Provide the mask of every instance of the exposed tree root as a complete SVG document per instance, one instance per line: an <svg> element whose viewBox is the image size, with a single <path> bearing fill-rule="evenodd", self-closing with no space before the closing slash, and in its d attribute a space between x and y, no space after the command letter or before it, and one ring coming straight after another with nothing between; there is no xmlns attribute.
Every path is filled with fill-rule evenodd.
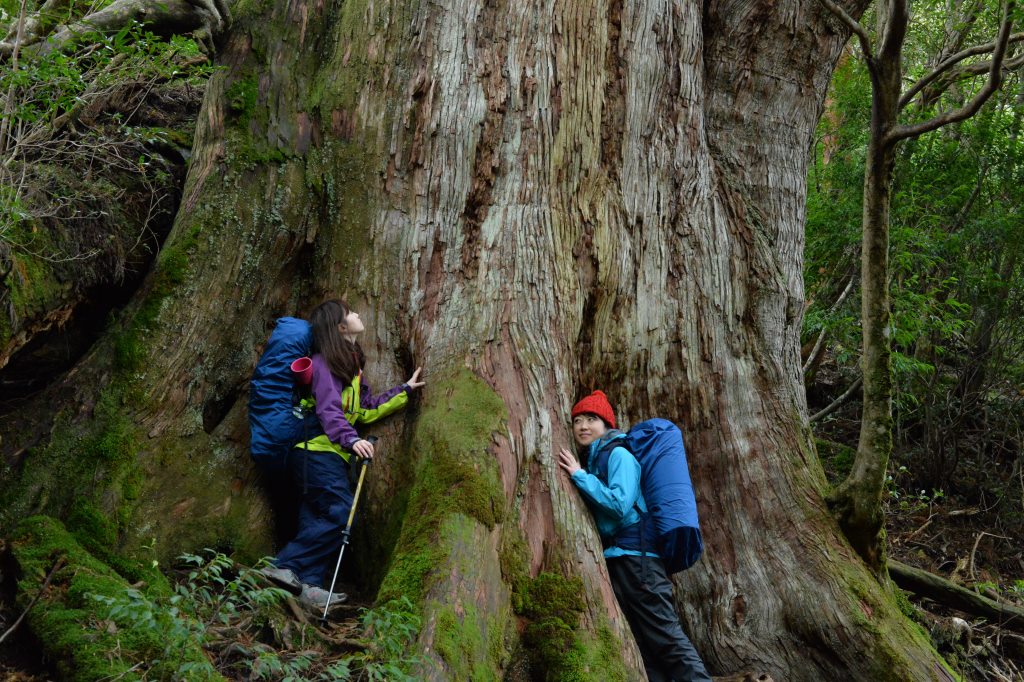
<svg viewBox="0 0 1024 682"><path fill-rule="evenodd" d="M193 34L199 44L212 53L214 40L226 30L230 23L230 14L224 0L117 0L105 8L66 25L54 27L46 20L68 0L48 0L37 13L26 19L22 49L29 53L44 54L73 46L87 36L97 33L114 33L133 23L138 23L157 33L166 35L179 34ZM9 34L0 44L0 58L7 59L13 54L17 36Z"/></svg>

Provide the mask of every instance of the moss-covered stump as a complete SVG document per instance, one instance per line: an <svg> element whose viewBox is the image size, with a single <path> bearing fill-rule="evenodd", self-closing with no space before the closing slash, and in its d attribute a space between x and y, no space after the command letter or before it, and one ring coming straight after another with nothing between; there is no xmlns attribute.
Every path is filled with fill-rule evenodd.
<svg viewBox="0 0 1024 682"><path fill-rule="evenodd" d="M189 680L219 680L223 678L213 673L202 649L189 638L180 618L156 606L152 599L168 594L170 589L165 579L155 571L149 572L150 580L133 587L122 575L84 549L59 521L46 516L35 516L24 520L12 535L12 550L21 572L18 582L16 600L19 608L25 609L38 594L40 598L28 614L27 623L45 655L63 679L83 682L104 679L180 679L183 670ZM43 586L51 572L50 582L40 596Z"/></svg>

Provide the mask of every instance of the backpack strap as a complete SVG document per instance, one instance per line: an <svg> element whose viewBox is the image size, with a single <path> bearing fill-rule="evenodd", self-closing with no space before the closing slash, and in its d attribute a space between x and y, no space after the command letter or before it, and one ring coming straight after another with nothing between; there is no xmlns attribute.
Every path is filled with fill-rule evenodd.
<svg viewBox="0 0 1024 682"><path fill-rule="evenodd" d="M611 452L616 448L620 447L626 450L635 456L628 443L628 438L613 438L603 443L595 454L595 467L597 471L597 475L603 484L608 485L608 464ZM634 504L633 509L643 518L647 514L641 510L637 500ZM641 468L641 476L644 475Z"/></svg>
<svg viewBox="0 0 1024 682"><path fill-rule="evenodd" d="M611 452L618 447L622 447L635 456L627 438L613 438L604 442L594 454L594 464L595 474L604 485L608 486L608 465ZM633 503L633 509L637 512L639 519L638 524L639 540L642 563L642 579L646 582L646 557L651 551L647 549L645 531L650 519L650 512L641 509L639 499ZM602 536L602 546L606 549L617 544L621 541L620 534L615 535L607 538ZM643 470L641 466L641 495L643 494L642 490Z"/></svg>

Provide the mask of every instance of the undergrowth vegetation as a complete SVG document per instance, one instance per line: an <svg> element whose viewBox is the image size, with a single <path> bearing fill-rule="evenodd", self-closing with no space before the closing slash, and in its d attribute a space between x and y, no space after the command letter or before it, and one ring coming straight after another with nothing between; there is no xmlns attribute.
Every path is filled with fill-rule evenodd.
<svg viewBox="0 0 1024 682"><path fill-rule="evenodd" d="M39 49L30 45L0 60L0 308L0 367L37 332L50 328L53 318L66 319L67 311L102 286L111 305L123 296L112 291L139 280L169 230L176 211L202 93L213 68L195 40L185 36L160 37L136 22L108 34L84 33L64 49ZM17 34L19 22L28 13L35 29L44 32L96 10L101 4L74 2L4 6L0 22L0 34Z"/></svg>
<svg viewBox="0 0 1024 682"><path fill-rule="evenodd" d="M427 661L413 649L421 621L412 603L404 598L367 608L339 604L326 624L294 600L288 592L272 586L259 573L262 562L255 567L242 566L215 550L180 556L167 577L155 571L148 580L132 583L84 549L58 521L41 516L26 518L13 537L13 555L18 564L17 605L29 613L33 632L63 679L88 680L117 677L140 680L274 680L324 682L352 680L409 680ZM30 608L37 595L42 601Z"/></svg>

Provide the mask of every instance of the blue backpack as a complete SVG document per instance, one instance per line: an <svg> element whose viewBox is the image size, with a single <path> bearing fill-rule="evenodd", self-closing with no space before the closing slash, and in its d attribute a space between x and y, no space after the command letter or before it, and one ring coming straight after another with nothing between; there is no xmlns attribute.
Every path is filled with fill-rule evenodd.
<svg viewBox="0 0 1024 682"><path fill-rule="evenodd" d="M250 451L252 458L260 467L272 472L278 472L284 469L290 450L308 434L313 435L319 432L319 424L314 414L305 415L296 409L299 400L290 366L293 361L310 353L311 333L309 322L296 318L284 317L277 320L276 326L254 371L250 384L249 417L251 433Z"/></svg>
<svg viewBox="0 0 1024 682"><path fill-rule="evenodd" d="M636 424L623 438L611 440L598 453L597 470L607 484L607 460L614 447L625 447L635 456L641 467L641 491L649 511L638 525L644 529L640 532L653 534L652 544L662 559L669 575L691 567L702 555L703 545L693 487L689 475L681 430L670 421L663 419L653 419ZM638 529L634 527L625 531L630 536L627 542L635 542ZM618 536L609 541L622 545ZM638 547L649 544L642 539Z"/></svg>

